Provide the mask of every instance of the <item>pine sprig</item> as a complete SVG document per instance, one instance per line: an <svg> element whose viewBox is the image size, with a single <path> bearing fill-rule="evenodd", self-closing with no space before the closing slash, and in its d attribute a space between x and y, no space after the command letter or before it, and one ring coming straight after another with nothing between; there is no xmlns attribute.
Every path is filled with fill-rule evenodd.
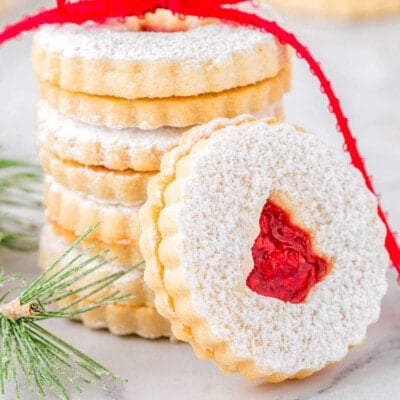
<svg viewBox="0 0 400 400"><path fill-rule="evenodd" d="M38 226L25 218L21 218L20 214L21 209L28 210L34 212L41 209L41 180L42 176L40 167L38 165L7 159L0 159L0 248L6 248L16 251L31 251L37 249Z"/></svg>
<svg viewBox="0 0 400 400"><path fill-rule="evenodd" d="M6 382L14 383L16 399L20 399L19 377L22 375L29 391L38 394L43 400L50 391L62 400L69 400L68 386L80 393L82 390L76 379L105 388L102 378L106 377L121 379L98 363L39 325L38 321L51 318L70 318L99 307L131 299L132 296L121 296L117 291L102 296L101 291L128 272L137 267L111 274L92 283L81 283L82 279L97 271L112 260L105 258L108 251L103 251L92 256L88 255L89 247L80 252L76 249L92 232L97 227L92 227L84 234L57 260L34 281L28 285L20 274L6 275L0 270L0 286L12 282L21 283L10 289L1 297L0 316L0 334L3 342L0 351L0 393L5 394ZM57 310L53 307L71 296L76 299ZM4 302L16 289L21 292L17 298L7 303ZM98 298L88 305L82 305L87 298L98 294ZM70 289L73 283L75 289Z"/></svg>

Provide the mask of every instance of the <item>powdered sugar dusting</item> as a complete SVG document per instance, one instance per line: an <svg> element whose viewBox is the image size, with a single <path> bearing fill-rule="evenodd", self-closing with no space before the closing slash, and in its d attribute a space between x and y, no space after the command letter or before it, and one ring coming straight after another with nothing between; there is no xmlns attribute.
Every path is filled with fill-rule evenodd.
<svg viewBox="0 0 400 400"><path fill-rule="evenodd" d="M153 149L164 152L177 145L182 133L188 129L180 128L164 127L152 130L144 130L137 128L116 129L84 123L74 119L65 116L47 105L44 101L40 101L38 107L38 128L39 140L46 140L46 133L50 132L65 140L69 140L76 141L76 145L68 149L71 154L65 154L64 158L69 158L76 159L80 150L79 143L100 143L106 153L115 146L125 147L132 158L137 157L138 153L145 152L149 152Z"/></svg>
<svg viewBox="0 0 400 400"><path fill-rule="evenodd" d="M342 153L324 144L313 134L299 133L291 126L280 124L269 126L259 121L218 130L206 144L191 152L192 160L189 177L180 178L181 202L176 205L180 230L179 253L182 268L196 311L205 318L218 341L226 341L239 359L253 359L259 368L285 374L294 374L301 370L317 370L345 356L349 346L359 343L365 336L366 327L378 318L381 299L386 290L385 271L388 265L388 257L384 247L385 228L377 215L377 201L366 188L358 170L351 168ZM259 230L259 216L266 201L271 195L282 199L284 205L292 211L296 223L303 229L311 233L314 249L332 263L332 270L324 280L315 286L304 303L293 304L257 295L246 286L246 278L253 267L251 248Z"/></svg>
<svg viewBox="0 0 400 400"><path fill-rule="evenodd" d="M142 170L158 170L160 165L161 157L164 153L177 146L182 135L188 128L163 127L151 130L144 130L137 128L116 129L84 123L66 116L49 106L43 100L38 103L38 140L40 145L54 153L60 158L74 161L86 165L93 165L93 157L92 164L88 163L88 152L96 152L98 159L96 165L104 165L112 169L124 169L128 168ZM276 110L282 106L279 101L257 114L266 116L275 115ZM115 168L121 165L125 168Z"/></svg>
<svg viewBox="0 0 400 400"><path fill-rule="evenodd" d="M44 25L35 35L35 41L43 48L49 51L59 53L64 57L82 57L86 59L106 59L130 61L153 61L157 60L166 61L173 60L178 62L197 65L209 62L209 68L230 60L233 54L239 52L253 52L255 46L265 43L276 46L272 35L259 32L258 30L221 24L213 24L196 27L187 31L173 32L144 32L124 31L120 24L114 25L97 25L90 23L82 26L73 24L55 25Z"/></svg>

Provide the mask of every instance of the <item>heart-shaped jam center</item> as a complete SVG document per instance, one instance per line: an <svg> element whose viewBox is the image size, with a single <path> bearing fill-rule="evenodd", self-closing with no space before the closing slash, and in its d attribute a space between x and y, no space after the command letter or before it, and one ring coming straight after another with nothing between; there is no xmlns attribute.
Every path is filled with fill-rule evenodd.
<svg viewBox="0 0 400 400"><path fill-rule="evenodd" d="M328 263L313 252L309 234L291 223L289 216L284 210L268 199L263 209L260 218L260 233L256 239L252 248L254 267L247 278L246 283L251 290L263 296L276 298L283 301L297 304L305 300L311 289L326 276L328 269Z"/></svg>

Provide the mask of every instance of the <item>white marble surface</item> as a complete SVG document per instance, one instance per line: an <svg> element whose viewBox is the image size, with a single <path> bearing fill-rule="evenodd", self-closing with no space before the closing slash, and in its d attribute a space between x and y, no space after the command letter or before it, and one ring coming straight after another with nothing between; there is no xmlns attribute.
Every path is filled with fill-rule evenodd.
<svg viewBox="0 0 400 400"><path fill-rule="evenodd" d="M213 362L198 361L187 344L170 344L167 340L147 341L136 337L116 338L105 332L88 331L79 324L63 321L50 322L47 326L128 380L126 384L112 383L107 393L89 387L82 396L73 394L72 399L205 399L331 400L335 399L372 400L400 398L400 287L396 284L396 274L391 269L388 273L389 290L383 302L380 320L369 329L367 338L363 345L352 350L344 360L302 381L292 381L276 385L247 381L237 375L226 375L220 372ZM383 198L384 205L396 230L400 231L400 170L398 163L400 156L400 18L381 21L357 23L326 23L296 20L286 22L306 42L316 57L320 59L342 102L376 185ZM36 86L29 65L30 36L11 43L0 49L0 141L3 146L3 154L34 160L36 156L34 133L35 117ZM287 119L325 135L327 139L340 144L340 137L335 131L335 122L327 110L326 103L315 80L301 61L295 60L293 92L286 98ZM36 275L36 255L17 255L5 252L0 257L8 272L20 271L32 277ZM29 393L24 399L33 399ZM0 27L6 22L0 19Z"/></svg>

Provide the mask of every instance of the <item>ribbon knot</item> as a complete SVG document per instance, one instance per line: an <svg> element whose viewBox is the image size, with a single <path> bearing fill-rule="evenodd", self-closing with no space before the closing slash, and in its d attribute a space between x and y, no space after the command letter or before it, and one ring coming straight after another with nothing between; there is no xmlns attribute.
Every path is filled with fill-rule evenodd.
<svg viewBox="0 0 400 400"><path fill-rule="evenodd" d="M248 0L138 0L76 0L57 0L57 8L61 15L71 17L76 11L78 5L81 10L86 9L92 13L93 19L97 19L101 15L109 17L118 14L126 16L131 15L138 15L138 12L151 12L158 8L167 9L177 13L189 13L192 11L202 9L213 9L218 8L224 5L230 5L243 2Z"/></svg>

